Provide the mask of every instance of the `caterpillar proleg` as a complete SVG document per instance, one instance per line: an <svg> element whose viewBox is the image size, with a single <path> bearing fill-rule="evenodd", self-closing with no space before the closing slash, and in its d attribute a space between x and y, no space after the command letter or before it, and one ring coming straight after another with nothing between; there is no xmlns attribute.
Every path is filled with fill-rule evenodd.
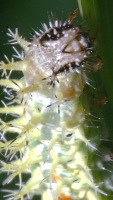
<svg viewBox="0 0 113 200"><path fill-rule="evenodd" d="M88 82L85 69L92 50L90 40L87 33L85 33L77 26L72 24L77 11L74 11L63 24L59 21L49 21L49 28L44 22L41 32L34 31L32 41L27 41L21 36L19 36L17 27L13 33L9 28L7 34L10 38L9 43L13 45L18 44L23 48L22 54L13 46L18 61L10 60L5 56L7 64L2 61L0 67L2 71L2 78L0 81L0 85L4 87L4 91L8 102L2 101L3 105L0 109L0 114L10 115L13 119L7 121L6 118L0 120L0 129L2 133L2 139L0 143L0 149L5 158L2 162L1 172L8 172L7 178L2 183L3 186L10 183L18 177L19 181L16 190L10 189L5 189L5 199L15 200L32 199L35 194L41 195L42 200L97 200L101 199L100 194L107 195L100 189L95 181L91 171L87 164L88 160L88 149L96 150L96 147L88 140L84 130L85 116L85 110L82 105L80 99L85 86ZM10 78L12 71L21 71L23 75L22 79L16 79ZM23 173L31 174L27 182L23 182ZM7 135L11 133L15 134L12 140L8 140Z"/></svg>

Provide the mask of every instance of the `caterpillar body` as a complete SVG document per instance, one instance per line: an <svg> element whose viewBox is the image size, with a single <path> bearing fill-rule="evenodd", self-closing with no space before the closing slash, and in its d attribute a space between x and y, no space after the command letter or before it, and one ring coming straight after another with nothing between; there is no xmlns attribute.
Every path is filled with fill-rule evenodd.
<svg viewBox="0 0 113 200"><path fill-rule="evenodd" d="M19 53L15 48L16 56L21 61L11 61L6 57L8 63L1 62L0 69L3 71L0 83L5 89L6 95L10 103L7 104L3 101L3 107L0 108L0 113L3 114L15 116L14 119L7 121L1 119L0 129L2 132L2 140L0 143L0 148L1 152L5 152L6 161L2 161L1 172L8 172L8 177L2 182L3 186L13 181L14 177L19 177L18 190L7 189L6 191L5 199L15 200L32 199L35 194L41 195L43 200L76 200L80 199L95 200L100 199L100 193L104 193L96 186L91 172L87 164L87 159L88 155L87 150L88 145L94 148L86 137L84 131L85 113L80 101L80 97L83 91L85 83L87 83L85 68L87 65L87 61L91 53L91 47L88 35L80 30L79 27L71 24L76 14L75 10L69 17L66 22L62 23L57 20L55 22L49 21L49 27L45 24L43 24L43 31L39 32L35 31L32 40L30 42L19 36L17 28L14 33L9 29L7 34L11 39L9 43L14 44L18 44L23 48L23 52ZM22 79L14 79L10 78L12 71L21 71L23 75ZM28 181L24 184L23 177L23 173L29 173L31 175ZM8 140L6 135L12 133L15 135L15 139ZM83 150L83 145L86 145L86 150Z"/></svg>

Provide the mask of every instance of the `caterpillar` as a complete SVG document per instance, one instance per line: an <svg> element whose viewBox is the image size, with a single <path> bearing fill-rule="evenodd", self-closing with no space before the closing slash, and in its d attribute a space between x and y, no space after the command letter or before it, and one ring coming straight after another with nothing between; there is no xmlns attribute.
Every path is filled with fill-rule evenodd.
<svg viewBox="0 0 113 200"><path fill-rule="evenodd" d="M87 63L92 51L91 42L87 33L81 31L79 27L72 24L77 13L77 9L69 15L67 20L63 23L57 20L53 22L51 19L49 22L49 28L44 22L41 32L34 31L31 41L28 41L19 35L17 27L14 33L9 29L7 34L10 38L9 43L14 45L19 44L23 50L20 54L15 47L13 47L16 54L17 61L9 60L6 55L7 64L1 60L0 67L2 71L2 77L0 81L0 85L4 87L6 101L2 101L3 106L0 107L0 113L5 114L5 118L0 120L0 128L2 135L2 139L0 142L0 150L4 157L1 163L1 172L7 172L8 174L2 184L3 187L18 178L18 184L16 184L16 189L2 189L7 194L3 195L5 199L15 200L32 199L34 195L40 195L43 200L75 200L84 199L100 200L102 195L108 195L100 189L95 182L92 172L88 166L88 152L90 148L95 152L96 148L88 139L85 133L85 111L80 100L85 84L89 84L86 74ZM10 78L13 71L22 72L23 77L18 79ZM29 178L25 183L23 177L24 172L30 174ZM8 139L9 134L13 134L13 139ZM11 117L7 121L7 116Z"/></svg>

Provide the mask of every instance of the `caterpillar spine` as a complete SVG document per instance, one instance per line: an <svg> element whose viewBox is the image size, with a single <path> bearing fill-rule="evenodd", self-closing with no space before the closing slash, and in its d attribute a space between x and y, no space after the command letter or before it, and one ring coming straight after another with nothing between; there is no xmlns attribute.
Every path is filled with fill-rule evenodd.
<svg viewBox="0 0 113 200"><path fill-rule="evenodd" d="M24 199L32 199L35 193L41 195L43 200L66 200L85 199L100 200L100 193L105 194L95 184L91 171L87 164L87 147L91 148L95 151L95 148L85 136L84 128L85 116L84 109L80 101L80 97L83 92L84 86L87 81L84 69L91 52L90 41L87 35L81 31L77 26L72 25L73 19L77 12L72 13L66 22L62 23L57 21L49 23L50 27L43 23L43 31L39 32L35 31L34 35L31 42L27 41L19 35L17 28L14 34L9 28L7 36L11 37L10 44L18 44L23 48L23 52L19 53L14 46L15 56L21 60L19 61L10 60L6 58L8 63L6 65L2 60L0 68L3 72L2 76L6 75L6 79L2 78L0 81L0 85L6 88L7 95L11 102L11 106L3 102L4 106L0 108L0 113L10 114L11 115L16 116L13 120L7 121L1 119L1 123L0 128L3 134L3 141L0 142L0 150L4 152L8 161L2 162L2 166L1 171L8 172L9 174L7 178L3 181L3 185L10 183L15 177L19 176L19 186L18 190L4 190L9 193L4 197L7 199L13 200ZM13 71L21 71L24 77L18 80L10 78L10 73ZM22 178L22 173L29 173L32 175L24 185ZM7 134L13 133L16 135L14 140L7 140ZM11 72L7 75L7 71Z"/></svg>

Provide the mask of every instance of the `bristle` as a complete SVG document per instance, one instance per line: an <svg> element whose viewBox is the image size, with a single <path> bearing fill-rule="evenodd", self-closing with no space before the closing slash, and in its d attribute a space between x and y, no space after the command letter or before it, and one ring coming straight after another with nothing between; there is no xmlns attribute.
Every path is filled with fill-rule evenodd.
<svg viewBox="0 0 113 200"><path fill-rule="evenodd" d="M46 24L44 23L42 24L44 31L48 31L48 28Z"/></svg>

